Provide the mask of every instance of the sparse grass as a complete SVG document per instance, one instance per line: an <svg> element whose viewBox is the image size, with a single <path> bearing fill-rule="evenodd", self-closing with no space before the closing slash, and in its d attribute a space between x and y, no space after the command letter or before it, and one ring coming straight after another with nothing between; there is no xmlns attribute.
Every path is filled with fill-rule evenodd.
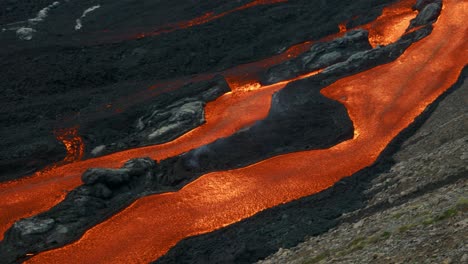
<svg viewBox="0 0 468 264"><path fill-rule="evenodd" d="M352 247L357 245L366 240L365 239L364 237L359 237L355 239L349 243L348 247Z"/></svg>
<svg viewBox="0 0 468 264"><path fill-rule="evenodd" d="M434 218L426 218L426 219L422 221L422 223L424 226L428 226L434 224L432 223L436 223L435 222Z"/></svg>
<svg viewBox="0 0 468 264"><path fill-rule="evenodd" d="M356 238L350 242L349 242L347 246L337 249L333 251L326 251L312 258L308 259L303 262L305 264L312 264L317 263L333 255L341 257L345 256L359 250L363 250L367 245L375 243L379 241L385 240L391 237L392 235L391 231L386 231L380 234L372 236L366 238L361 236Z"/></svg>
<svg viewBox="0 0 468 264"><path fill-rule="evenodd" d="M381 236L383 239L387 239L391 236L391 232L390 231L386 231L382 233Z"/></svg>
<svg viewBox="0 0 468 264"><path fill-rule="evenodd" d="M458 201L457 200L456 208L459 210L464 212L468 210L468 198L464 197L460 197Z"/></svg>
<svg viewBox="0 0 468 264"><path fill-rule="evenodd" d="M391 216L395 219L398 219L405 214L403 213L405 212L398 212L392 215L394 216Z"/></svg>
<svg viewBox="0 0 468 264"><path fill-rule="evenodd" d="M320 262L320 261L325 259L330 256L330 252L328 251L326 251L322 253L310 259L309 259L302 263L307 264L312 264Z"/></svg>
<svg viewBox="0 0 468 264"><path fill-rule="evenodd" d="M364 249L366 245L367 245L369 241L366 238L362 237L358 237L349 243L342 251L338 252L339 257L340 256L344 256L356 251Z"/></svg>
<svg viewBox="0 0 468 264"><path fill-rule="evenodd" d="M441 221L454 216L458 213L457 212L456 208L451 208L445 211L441 214L436 217L435 220L436 221Z"/></svg>
<svg viewBox="0 0 468 264"><path fill-rule="evenodd" d="M398 230L401 233L403 233L407 231L415 226L416 225L412 223L410 224L404 225L399 227Z"/></svg>

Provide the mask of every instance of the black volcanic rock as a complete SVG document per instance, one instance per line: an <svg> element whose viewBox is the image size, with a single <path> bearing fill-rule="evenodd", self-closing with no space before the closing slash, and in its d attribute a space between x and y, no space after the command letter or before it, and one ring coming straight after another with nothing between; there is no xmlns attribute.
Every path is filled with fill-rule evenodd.
<svg viewBox="0 0 468 264"><path fill-rule="evenodd" d="M205 24L152 37L136 39L131 36L144 32L150 32L166 24L189 20L212 10L218 14L250 2L250 0L234 1L219 0L203 1L182 0L164 1L142 0L121 1L103 0L98 3L102 6L88 15L83 21L83 28L78 31L74 30L76 21L86 9L96 4L93 0L63 1L51 11L44 21L35 26L36 33L30 41L19 41L14 30L7 30L7 24L32 18L43 8L51 4L55 0L19 1L0 1L0 44L0 71L3 92L0 96L0 181L19 177L65 157L65 149L60 145L44 159L38 157L45 154L34 144L53 136L53 129L79 125L83 128L101 114L101 108L110 103L119 108L114 102L145 90L157 80L173 79L200 73L214 72L277 54L293 44L316 39L338 32L338 24L347 21L354 26L369 22L379 16L383 7L395 0L358 0L354 1L330 0L296 0L278 4L257 6L233 13ZM100 142L91 135L87 138L87 154L97 146L107 146L101 154L139 144L135 141L131 144L123 142L121 146L109 147L117 139L125 137L126 129L134 123L121 122L124 131L108 139L98 134ZM17 165L35 163L26 170ZM138 107L138 103L130 106Z"/></svg>
<svg viewBox="0 0 468 264"><path fill-rule="evenodd" d="M97 156L129 148L162 143L172 140L204 123L204 107L206 103L216 99L225 93L230 91L230 87L222 76L217 75L210 80L187 84L174 90L163 93L137 106L130 108L123 113L110 116L104 116L91 122L85 122L80 128L80 133L83 137L85 141L87 155Z"/></svg>
<svg viewBox="0 0 468 264"><path fill-rule="evenodd" d="M274 66L268 69L264 74L261 80L262 84L272 84L281 81L292 79L303 74L318 70L345 60L353 54L358 52L372 49L368 40L368 32L364 30L356 30L346 33L343 37L327 42L320 42L312 46L310 50L300 55L296 58Z"/></svg>
<svg viewBox="0 0 468 264"><path fill-rule="evenodd" d="M223 170L242 167L276 155L303 150L327 148L353 136L353 126L343 105L320 94L320 89L323 88L322 78L318 77L294 82L285 87L273 96L271 108L269 114L264 120L260 120L250 127L243 129L228 137L219 139L212 143L167 160L161 161L161 166L166 166L170 168L169 176L165 185L178 185L186 181L190 181L198 175L213 171Z"/></svg>
<svg viewBox="0 0 468 264"><path fill-rule="evenodd" d="M442 0L417 0L414 6L413 7L414 10L418 10L420 11L428 5L434 3L441 5L442 4Z"/></svg>
<svg viewBox="0 0 468 264"><path fill-rule="evenodd" d="M0 182L15 179L24 175L32 173L48 165L62 160L66 152L66 148L62 143L57 141L55 137L51 131L40 138L30 138L31 131L26 131L22 130L16 131L14 130L9 133L2 136L2 140L10 140L14 138L23 140L29 144L21 144L17 145L12 142L4 145L3 147L5 152L3 157L0 157ZM10 150L14 148L14 151L6 152L6 150ZM35 157L32 160L31 157Z"/></svg>
<svg viewBox="0 0 468 264"><path fill-rule="evenodd" d="M0 247L0 253L3 263L11 263L28 253L41 251L69 243L83 234L86 229L98 223L114 213L122 209L137 197L145 192L145 188L153 179L157 166L156 162L148 158L128 160L121 169L90 169L83 174L84 185L77 188L68 194L65 200L48 211L33 217L20 220L13 225L6 233Z"/></svg>
<svg viewBox="0 0 468 264"><path fill-rule="evenodd" d="M420 11L416 17L416 18L411 21L410 28L416 27L432 23L437 19L441 11L442 7L442 3L440 2L435 2L427 5Z"/></svg>

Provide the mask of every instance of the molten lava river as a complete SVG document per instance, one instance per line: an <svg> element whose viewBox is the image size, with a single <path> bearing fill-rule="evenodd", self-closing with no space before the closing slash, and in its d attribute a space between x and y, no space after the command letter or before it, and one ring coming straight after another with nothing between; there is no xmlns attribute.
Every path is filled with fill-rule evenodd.
<svg viewBox="0 0 468 264"><path fill-rule="evenodd" d="M345 105L354 124L355 132L353 138L327 149L297 152L274 157L243 168L206 174L176 192L153 195L142 198L104 222L90 229L78 241L63 247L41 253L29 259L27 263L63 263L64 259L72 263L146 263L156 259L164 254L179 241L187 237L209 232L242 220L268 208L319 192L331 186L338 181L372 164L389 143L394 138L455 82L468 59L468 28L465 23L468 19L468 0L444 0L442 12L429 36L413 44L397 60L342 79L321 90L322 94ZM293 80L266 86L259 85L255 74L243 74L244 70L253 69L254 72L294 56L307 49L312 43L308 42L294 47L274 58L228 70L223 73L233 90L206 106L206 123L175 140L164 144L129 150L98 158L57 166L20 180L0 184L0 234L4 232L13 222L48 209L62 200L68 191L81 184L80 176L87 168L94 167L118 168L130 158L148 156L154 159L163 159L212 142L218 138L227 136L265 117L268 112L272 94ZM378 19L363 27L368 29L370 42L374 46L391 43L403 35L410 21L417 14L410 9L414 1L402 1L386 8ZM294 79L304 78L321 72L317 71ZM340 27L341 35L347 28Z"/></svg>

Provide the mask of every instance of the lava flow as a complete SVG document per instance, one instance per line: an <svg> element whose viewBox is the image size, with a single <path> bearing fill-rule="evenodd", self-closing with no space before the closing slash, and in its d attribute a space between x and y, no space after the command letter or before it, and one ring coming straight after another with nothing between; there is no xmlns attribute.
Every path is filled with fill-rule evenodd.
<svg viewBox="0 0 468 264"><path fill-rule="evenodd" d="M74 128L60 129L55 132L57 139L63 143L66 149L67 154L63 160L58 165L65 163L69 163L81 160L84 154L84 144L82 138L78 134L78 130L75 126Z"/></svg>
<svg viewBox="0 0 468 264"><path fill-rule="evenodd" d="M324 190L339 180L373 163L388 143L413 121L431 103L454 83L468 60L468 29L465 22L468 18L468 1L446 0L441 14L429 36L413 45L395 61L340 80L321 91L326 96L339 101L345 105L357 131L354 138L327 149L299 152L278 156L244 168L207 174L174 193L168 193L141 198L123 211L88 231L80 240L64 247L39 254L28 261L28 263L61 263L64 259L76 263L101 263L105 262L122 263L146 263L157 258L183 238L215 230L250 216L264 209Z"/></svg>
<svg viewBox="0 0 468 264"><path fill-rule="evenodd" d="M212 142L219 138L228 136L244 127L264 118L268 113L272 94L285 86L287 82L262 87L258 82L258 74L271 66L296 56L308 49L313 42L306 42L292 47L280 55L257 62L240 66L223 72L231 87L232 91L209 103L205 106L206 123L199 127L170 142L164 144L133 149L97 158L72 163L36 173L30 177L0 184L0 211L2 215L0 219L0 239L3 239L4 232L17 220L34 215L49 209L64 199L66 193L81 184L81 175L86 169L96 167L117 168L123 165L129 159L147 156L159 160L179 154ZM407 13L414 13L411 9L412 1L405 0ZM397 3L384 9L392 10L396 8L401 8L401 4ZM344 32L325 38L329 40L344 34ZM380 26L394 28L392 24L380 23ZM195 78L210 78L214 73ZM377 30L381 32L388 32L393 30ZM147 94L143 94L143 98L147 97ZM120 104L118 108L125 108ZM378 17L377 21L382 21ZM375 29L379 27L371 26Z"/></svg>
<svg viewBox="0 0 468 264"><path fill-rule="evenodd" d="M164 33L168 33L177 30L184 29L195 26L207 23L225 16L230 14L236 12L250 8L255 6L264 5L274 4L279 3L286 2L289 0L255 0L251 2L237 8L217 14L213 12L209 12L201 16L195 18L188 21L184 21L164 26L164 27L155 30L151 32L138 34L135 38L142 38L150 36L155 36Z"/></svg>

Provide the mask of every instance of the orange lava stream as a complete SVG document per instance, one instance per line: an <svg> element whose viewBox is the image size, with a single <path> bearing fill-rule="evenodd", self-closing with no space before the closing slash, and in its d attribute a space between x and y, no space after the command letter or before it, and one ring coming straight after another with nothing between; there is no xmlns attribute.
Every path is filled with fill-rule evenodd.
<svg viewBox="0 0 468 264"><path fill-rule="evenodd" d="M212 231L241 220L267 208L291 201L326 189L339 180L373 163L384 148L396 135L410 124L432 102L453 84L468 60L468 28L465 23L468 18L468 0L447 0L431 35L413 45L399 58L394 62L376 67L365 72L342 79L322 90L323 94L344 104L348 110L357 132L354 138L339 144L329 149L298 152L275 157L244 168L207 174L186 186L178 192L150 196L140 199L118 214L91 229L77 242L58 249L40 253L26 263L60 263L65 259L74 263L146 263L157 258L183 238Z"/></svg>
<svg viewBox="0 0 468 264"><path fill-rule="evenodd" d="M339 27L339 31L340 33L344 33L348 31L347 30L346 23L342 23L338 25Z"/></svg>
<svg viewBox="0 0 468 264"><path fill-rule="evenodd" d="M289 0L255 0L251 2L244 5L228 11L218 14L213 12L209 12L203 15L188 21L179 22L171 25L168 25L161 29L148 33L142 33L136 36L137 38L141 38L158 35L164 33L168 33L173 31L187 28L207 23L225 16L230 14L236 12L250 8L256 6L273 4L286 2Z"/></svg>
<svg viewBox="0 0 468 264"><path fill-rule="evenodd" d="M276 91L284 87L288 82L283 82L263 87L258 82L258 74L270 66L297 56L309 49L313 42L308 41L291 47L281 54L256 62L238 66L220 73L225 76L233 91L222 96L215 101L208 103L205 109L205 117L207 122L201 126L168 143L128 150L101 157L53 167L36 173L29 177L0 184L0 240L3 239L4 232L16 221L22 218L29 217L49 209L64 199L67 192L82 184L81 175L86 169L95 167L120 168L128 159L147 156L159 160L179 154L212 142L219 138L228 136L244 127L250 125L266 116L269 110L271 95ZM192 81L207 79L211 78L214 74L196 76ZM401 8L401 4L397 3L384 9L384 14L395 8ZM342 32L325 38L324 40L330 40L345 34ZM407 10L411 10L412 2L405 0ZM379 23L380 27L390 27L394 26L383 23ZM369 26L375 29L380 28L372 25L373 21ZM376 30L384 33L389 30ZM299 77L304 78L311 74Z"/></svg>

